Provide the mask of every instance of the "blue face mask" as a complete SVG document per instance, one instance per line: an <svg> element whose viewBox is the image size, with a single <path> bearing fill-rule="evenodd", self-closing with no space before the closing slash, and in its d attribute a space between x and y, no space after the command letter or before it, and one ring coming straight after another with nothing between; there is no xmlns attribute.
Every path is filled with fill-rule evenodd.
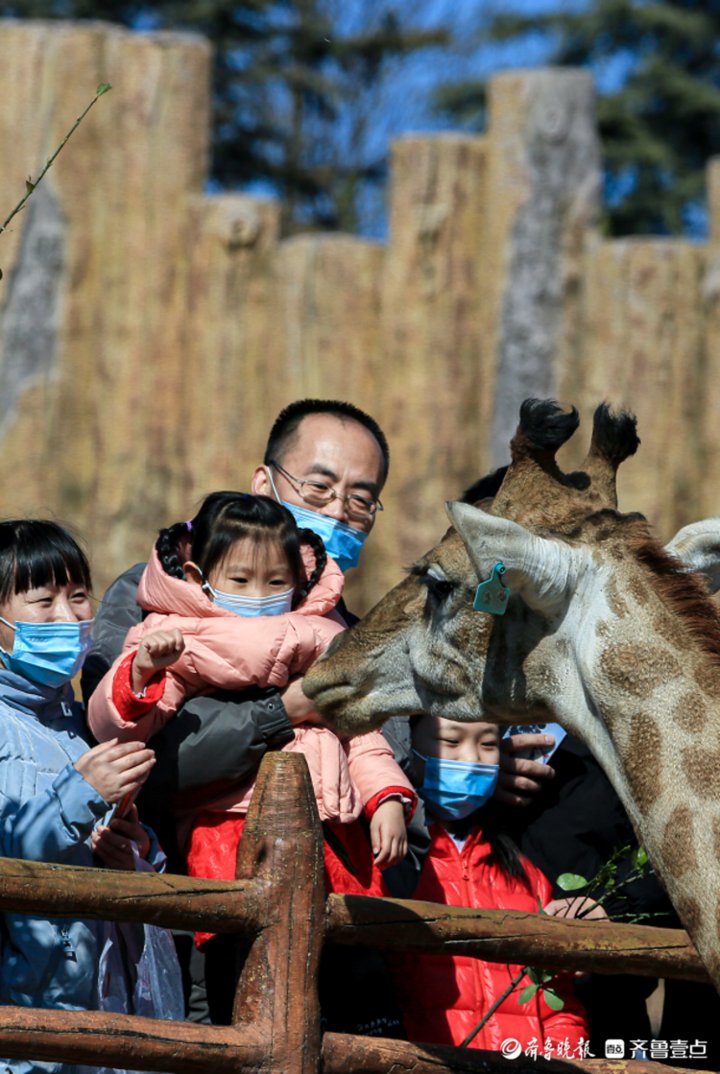
<svg viewBox="0 0 720 1074"><path fill-rule="evenodd" d="M363 544L367 536L366 532L356 529L337 519L280 499L270 469L266 467L267 474L276 499L291 512L299 527L310 529L321 537L328 555L332 557L343 572L357 566Z"/></svg>
<svg viewBox="0 0 720 1074"><path fill-rule="evenodd" d="M494 793L499 773L499 764L468 763L426 756L414 751L425 763L423 782L418 788L418 792L435 816L444 820L456 820L465 818L486 803Z"/></svg>
<svg viewBox="0 0 720 1074"><path fill-rule="evenodd" d="M357 566L363 544L367 536L366 532L354 528L339 520L285 501L280 501L293 515L299 527L304 527L312 530L322 538L327 554L331 556L343 572L352 567Z"/></svg>
<svg viewBox="0 0 720 1074"><path fill-rule="evenodd" d="M292 604L295 593L294 587L279 594L273 594L263 597L252 597L242 594L234 594L223 592L212 587L209 582L205 581L202 586L203 590L212 597L214 602L217 606L241 616L250 617L277 615L283 614L292 610Z"/></svg>
<svg viewBox="0 0 720 1074"><path fill-rule="evenodd" d="M41 685L58 688L68 682L81 668L92 644L91 630L94 620L67 622L55 622L35 623L18 621L13 625L0 616L1 621L15 631L12 654L0 648L3 663L11 671Z"/></svg>

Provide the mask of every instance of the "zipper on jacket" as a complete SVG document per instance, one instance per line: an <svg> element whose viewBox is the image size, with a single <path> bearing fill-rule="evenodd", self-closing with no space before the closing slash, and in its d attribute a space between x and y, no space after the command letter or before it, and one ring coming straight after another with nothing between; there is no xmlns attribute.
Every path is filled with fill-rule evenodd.
<svg viewBox="0 0 720 1074"><path fill-rule="evenodd" d="M63 950L62 957L67 961L77 962L77 956L71 939L69 935L69 926L63 925L59 927L60 944Z"/></svg>

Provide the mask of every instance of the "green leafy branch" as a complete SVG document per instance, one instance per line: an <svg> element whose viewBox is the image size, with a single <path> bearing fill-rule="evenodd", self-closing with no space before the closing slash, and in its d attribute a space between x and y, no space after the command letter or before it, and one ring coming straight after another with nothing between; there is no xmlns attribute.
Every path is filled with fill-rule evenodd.
<svg viewBox="0 0 720 1074"><path fill-rule="evenodd" d="M39 175L34 181L30 176L26 179L24 195L0 226L0 233L6 230L11 221L24 207L27 201L42 180L57 157L98 99L112 88L110 83L99 83L94 97L69 130L60 144L48 159ZM3 272L0 268L0 280Z"/></svg>
<svg viewBox="0 0 720 1074"><path fill-rule="evenodd" d="M602 906L611 896L615 896L631 883L645 875L648 858L646 851L641 847L634 848L627 844L616 849L590 881L579 874L563 873L557 878L557 885L565 892L584 892L589 904L577 914L575 918L583 918L598 905ZM467 1037L461 1043L462 1048L468 1046L504 1001L527 977L529 981L521 991L517 1001L521 1004L528 1003L538 991L542 991L543 997L550 1008L557 1011L562 1010L564 1006L563 997L549 984L557 974L551 971L524 966L512 979L504 991L499 995ZM663 915L655 913L637 913L628 918L636 923L642 920ZM617 877L619 865L629 859L629 871L620 881ZM538 913L546 912L538 899Z"/></svg>
<svg viewBox="0 0 720 1074"><path fill-rule="evenodd" d="M615 850L611 856L594 877L589 880L581 875L572 873L562 873L557 880L557 885L565 892L582 892L591 902L583 909L577 913L576 918L584 918L598 905L603 907L610 897L617 897L620 892L622 899L626 899L624 889L645 875L649 857L643 847L632 847L628 843ZM613 915L617 918L621 916L629 923L637 923L651 917L664 916L659 913L638 913L626 913ZM629 860L628 872L620 881L617 877L618 867Z"/></svg>
<svg viewBox="0 0 720 1074"><path fill-rule="evenodd" d="M552 1009L560 1012L564 1007L564 1000L554 988L550 987L549 983L555 976L554 972L526 966L521 969L512 979L506 988L495 1000L469 1034L461 1043L460 1047L467 1047L509 995L518 987L525 977L529 978L530 983L524 987L518 998L520 1004L527 1003L537 992L541 990L546 1003Z"/></svg>

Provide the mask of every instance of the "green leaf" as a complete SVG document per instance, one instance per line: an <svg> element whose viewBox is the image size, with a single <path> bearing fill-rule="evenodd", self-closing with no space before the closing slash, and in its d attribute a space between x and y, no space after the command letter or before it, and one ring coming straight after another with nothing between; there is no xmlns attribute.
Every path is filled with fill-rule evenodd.
<svg viewBox="0 0 720 1074"><path fill-rule="evenodd" d="M527 1003L538 990L539 985L534 983L525 987L519 994L518 999L519 1004Z"/></svg>
<svg viewBox="0 0 720 1074"><path fill-rule="evenodd" d="M531 967L527 967L526 970L527 975L531 981L537 984L542 984L552 979L555 972Z"/></svg>
<svg viewBox="0 0 720 1074"><path fill-rule="evenodd" d="M562 873L557 879L557 883L560 888L565 891L574 891L588 886L588 880L578 874L570 873Z"/></svg>
<svg viewBox="0 0 720 1074"><path fill-rule="evenodd" d="M648 862L648 857L647 853L643 847L638 847L634 854L633 867L641 870Z"/></svg>
<svg viewBox="0 0 720 1074"><path fill-rule="evenodd" d="M32 181L30 177L27 177L25 184L26 188L26 193L31 194L35 188L36 183L35 185Z"/></svg>
<svg viewBox="0 0 720 1074"><path fill-rule="evenodd" d="M552 1010L559 1011L563 1009L565 1004L563 998L552 988L547 987L543 989L543 996L547 1004Z"/></svg>
<svg viewBox="0 0 720 1074"><path fill-rule="evenodd" d="M98 97L108 92L113 87L108 83L104 82L99 84L96 90L96 96Z"/></svg>

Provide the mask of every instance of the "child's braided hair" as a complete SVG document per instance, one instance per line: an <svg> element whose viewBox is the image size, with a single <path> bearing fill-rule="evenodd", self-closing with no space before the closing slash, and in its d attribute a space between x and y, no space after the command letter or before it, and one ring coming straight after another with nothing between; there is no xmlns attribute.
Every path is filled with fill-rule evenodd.
<svg viewBox="0 0 720 1074"><path fill-rule="evenodd" d="M315 566L304 586L302 588L302 596L306 596L320 578L325 568L327 561L327 555L324 543L321 537L313 531L306 528L297 530L300 544L306 544L310 546L314 554L315 562Z"/></svg>
<svg viewBox="0 0 720 1074"><path fill-rule="evenodd" d="M181 579L185 578L182 562L182 558L178 553L180 541L188 538L188 522L179 522L160 530L155 546L161 565L167 574Z"/></svg>
<svg viewBox="0 0 720 1074"><path fill-rule="evenodd" d="M187 522L178 522L160 531L155 546L161 565L167 574L184 580L183 560L189 558L200 568L205 577L224 557L234 543L245 538L254 540L271 539L280 544L286 556L299 596L304 597L318 581L326 565L327 556L322 539L310 529L298 529L294 518L286 508L269 497L231 491L220 491L207 495L194 519ZM306 582L300 549L302 544L309 544L315 555L315 566Z"/></svg>

